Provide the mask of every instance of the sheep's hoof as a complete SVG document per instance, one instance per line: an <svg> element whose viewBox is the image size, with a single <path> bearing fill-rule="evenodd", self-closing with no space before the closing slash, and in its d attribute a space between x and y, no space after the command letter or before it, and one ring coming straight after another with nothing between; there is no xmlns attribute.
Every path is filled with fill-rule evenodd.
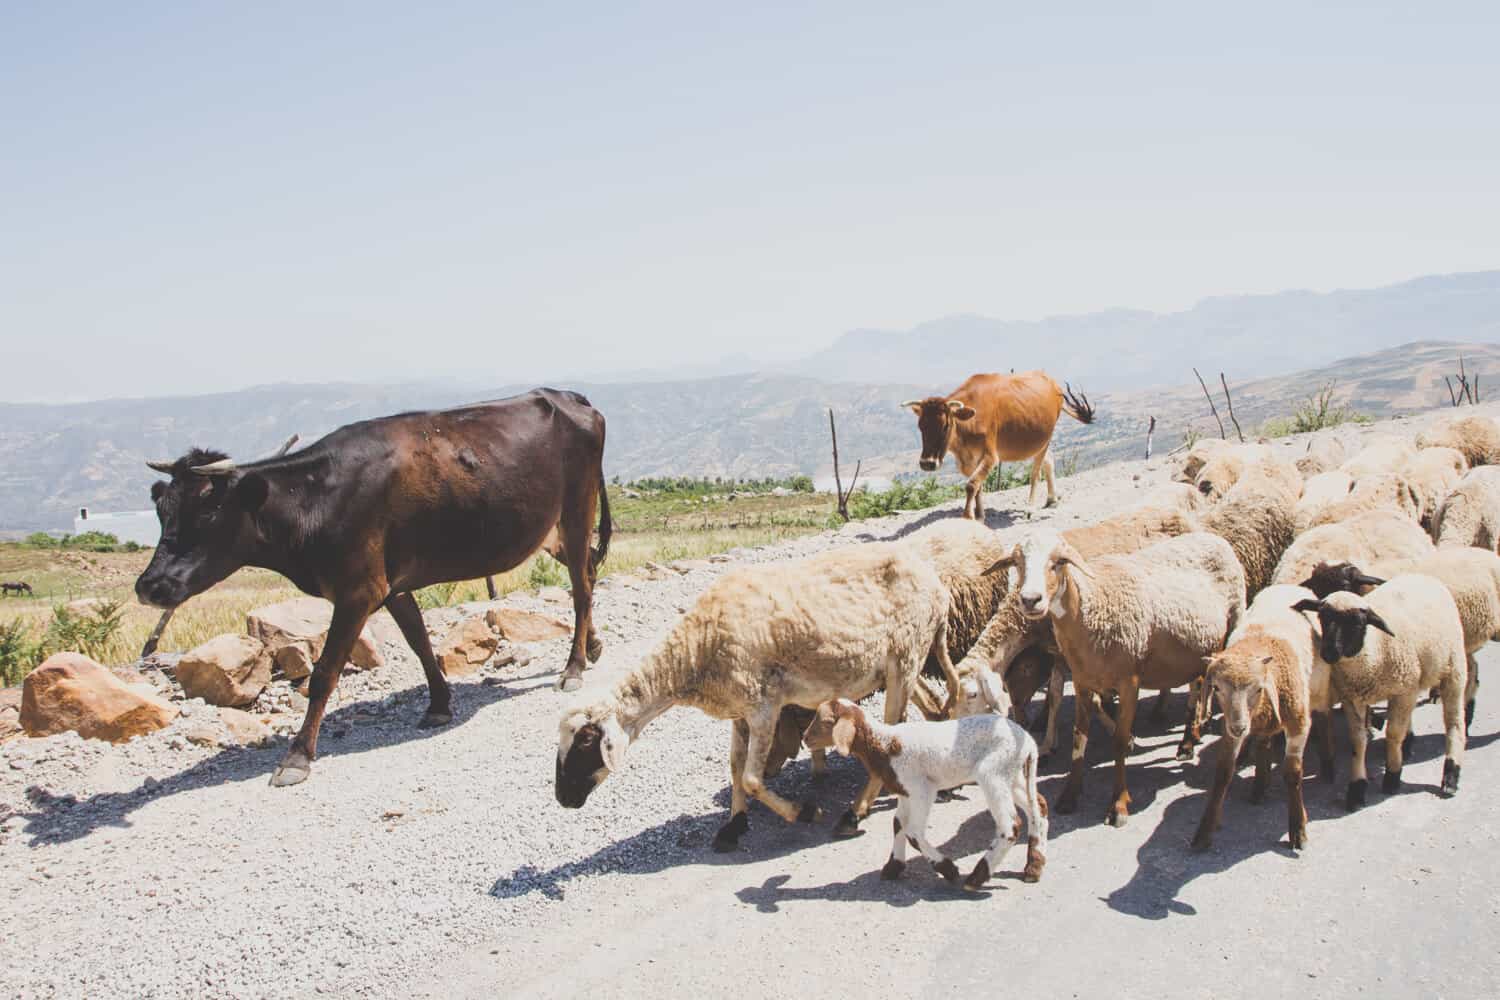
<svg viewBox="0 0 1500 1000"><path fill-rule="evenodd" d="M990 869L987 859L981 858L963 884L963 888L969 891L980 891L990 879Z"/></svg>
<svg viewBox="0 0 1500 1000"><path fill-rule="evenodd" d="M452 712L440 712L429 709L418 723L418 729L424 729L437 728L448 725L452 720Z"/></svg>
<svg viewBox="0 0 1500 1000"><path fill-rule="evenodd" d="M1252 785L1248 801L1252 804L1260 804L1265 800L1266 794L1266 787L1258 783Z"/></svg>
<svg viewBox="0 0 1500 1000"><path fill-rule="evenodd" d="M904 872L905 862L892 857L886 863L881 870L881 879L887 881L894 881L900 879Z"/></svg>
<svg viewBox="0 0 1500 1000"><path fill-rule="evenodd" d="M1059 505L1062 499L1061 495L1057 495L1049 498L1044 504L1043 509L1047 509L1055 507Z"/></svg>
<svg viewBox="0 0 1500 1000"><path fill-rule="evenodd" d="M602 656L604 649L602 641L595 636L590 635L586 642L586 654L587 660L591 663L597 663Z"/></svg>
<svg viewBox="0 0 1500 1000"><path fill-rule="evenodd" d="M944 858L934 866L934 870L951 884L956 885L960 884L962 880L962 875L952 860L948 858Z"/></svg>
<svg viewBox="0 0 1500 1000"><path fill-rule="evenodd" d="M953 789L941 789L936 794L935 801L941 803L952 802L955 798Z"/></svg>
<svg viewBox="0 0 1500 1000"><path fill-rule="evenodd" d="M1382 792L1386 795L1392 795L1396 794L1400 791L1402 782L1400 772L1395 772L1387 771L1384 775L1382 785Z"/></svg>
<svg viewBox="0 0 1500 1000"><path fill-rule="evenodd" d="M1128 824L1129 816L1128 808L1117 804L1110 809L1106 816L1106 823L1117 828L1123 827Z"/></svg>
<svg viewBox="0 0 1500 1000"><path fill-rule="evenodd" d="M1349 783L1346 794L1346 809L1351 812L1363 807L1366 803L1367 793L1367 779L1360 779Z"/></svg>
<svg viewBox="0 0 1500 1000"><path fill-rule="evenodd" d="M1301 850L1306 849L1308 842L1308 836L1305 828L1298 829L1294 828L1289 831L1289 847L1294 850Z"/></svg>
<svg viewBox="0 0 1500 1000"><path fill-rule="evenodd" d="M1450 759L1445 760L1441 789L1442 794L1450 796L1458 791L1461 766Z"/></svg>
<svg viewBox="0 0 1500 1000"><path fill-rule="evenodd" d="M814 802L809 800L803 803L797 817L797 822L809 824L819 822L823 817L823 810Z"/></svg>
<svg viewBox="0 0 1500 1000"><path fill-rule="evenodd" d="M1401 750L1403 759L1410 757L1414 740L1414 734L1409 730L1403 739L1401 746Z"/></svg>
<svg viewBox="0 0 1500 1000"><path fill-rule="evenodd" d="M1175 760L1189 762L1195 758L1196 743L1185 741L1178 746L1175 752Z"/></svg>
<svg viewBox="0 0 1500 1000"><path fill-rule="evenodd" d="M307 779L310 773L310 758L301 750L294 747L283 759L271 776L270 783L271 787L282 787L299 784Z"/></svg>
<svg viewBox="0 0 1500 1000"><path fill-rule="evenodd" d="M1465 734L1467 735L1469 728L1472 724L1473 719L1475 712L1475 701L1471 700L1465 703L1464 719L1465 717Z"/></svg>
<svg viewBox="0 0 1500 1000"><path fill-rule="evenodd" d="M557 688L564 693L578 691L582 686L582 682L581 671L567 671L559 679Z"/></svg>
<svg viewBox="0 0 1500 1000"><path fill-rule="evenodd" d="M833 837L843 839L859 836L862 832L859 827L859 822L852 809L848 809L840 818L834 827L832 833Z"/></svg>
<svg viewBox="0 0 1500 1000"><path fill-rule="evenodd" d="M740 812L735 814L717 833L713 842L713 847L716 853L729 853L737 849L740 837L748 830L748 819L746 813Z"/></svg>
<svg viewBox="0 0 1500 1000"><path fill-rule="evenodd" d="M1022 873L1022 880L1027 883L1035 883L1040 882L1045 865L1045 858L1036 847L1028 848L1027 862Z"/></svg>
<svg viewBox="0 0 1500 1000"><path fill-rule="evenodd" d="M1200 825L1191 842L1192 849L1199 851L1208 850L1212 845L1212 830Z"/></svg>

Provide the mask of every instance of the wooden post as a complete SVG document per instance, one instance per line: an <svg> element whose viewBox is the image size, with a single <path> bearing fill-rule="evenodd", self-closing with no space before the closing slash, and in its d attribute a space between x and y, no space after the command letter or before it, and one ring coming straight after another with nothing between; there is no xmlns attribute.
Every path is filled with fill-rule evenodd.
<svg viewBox="0 0 1500 1000"><path fill-rule="evenodd" d="M1232 400L1228 386L1223 372L1220 373L1221 382L1226 398L1226 402L1231 420L1237 431L1237 435L1241 443L1245 443L1245 439L1242 431L1234 414L1232 406Z"/></svg>
<svg viewBox="0 0 1500 1000"><path fill-rule="evenodd" d="M495 600L498 596L493 576L486 576L485 580L487 592L490 600Z"/></svg>
<svg viewBox="0 0 1500 1000"><path fill-rule="evenodd" d="M1152 415L1149 420L1148 429L1146 440L1145 459L1149 460L1152 456L1154 431L1156 424L1156 418Z"/></svg>
<svg viewBox="0 0 1500 1000"><path fill-rule="evenodd" d="M1193 369L1195 375L1198 379L1210 407L1213 416L1218 424L1221 434L1221 439L1227 438L1222 420L1220 419L1215 405L1203 379L1196 368Z"/></svg>
<svg viewBox="0 0 1500 1000"><path fill-rule="evenodd" d="M139 656L144 659L154 654L165 630L173 617L175 609L168 609L162 613L158 622L148 637Z"/></svg>
<svg viewBox="0 0 1500 1000"><path fill-rule="evenodd" d="M834 412L830 407L829 414L833 461L835 477L837 510L842 519L846 522L851 519L847 507L848 500L855 488L863 460L857 461L856 467L848 492L842 489Z"/></svg>

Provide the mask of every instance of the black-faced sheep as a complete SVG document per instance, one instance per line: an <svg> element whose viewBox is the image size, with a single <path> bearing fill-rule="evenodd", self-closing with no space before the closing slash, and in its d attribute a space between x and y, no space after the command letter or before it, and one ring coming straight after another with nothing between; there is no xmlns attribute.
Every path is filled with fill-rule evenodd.
<svg viewBox="0 0 1500 1000"><path fill-rule="evenodd" d="M1041 529L1027 534L1002 564L1014 574L1023 615L1031 620L1050 619L1057 644L1070 665L1077 692L1072 767L1058 809L1066 813L1075 809L1082 786L1090 711L1087 693L1119 692L1119 706L1114 737L1116 760L1114 797L1105 819L1114 826L1125 824L1131 802L1125 779L1125 756L1130 745L1139 688L1167 690L1199 680L1206 656L1221 649L1244 609L1245 575L1230 545L1214 534L1193 533L1149 546L1130 556L1103 556L1088 562L1056 532ZM1178 756L1189 759L1198 739L1196 714L1191 716Z"/></svg>
<svg viewBox="0 0 1500 1000"><path fill-rule="evenodd" d="M990 849L963 883L964 889L981 890L1018 837L1023 818L1028 832L1027 863L1022 877L1029 882L1039 881L1045 864L1048 824L1046 803L1037 786L1037 747L1021 725L997 715L979 715L952 721L884 725L868 718L860 706L841 698L821 705L804 738L809 747L830 748L859 759L869 773L880 775L897 796L891 854L881 873L886 880L899 878L904 871L907 842L916 847L948 881L957 884L961 876L953 861L939 852L926 836L928 813L939 791L970 783L978 784L997 828Z"/></svg>
<svg viewBox="0 0 1500 1000"><path fill-rule="evenodd" d="M1446 739L1446 753L1441 789L1445 795L1457 792L1465 742L1462 703L1466 671L1462 626L1454 600L1440 581L1416 574L1395 577L1363 596L1340 590L1321 600L1310 598L1297 602L1295 610L1316 612L1322 630L1318 657L1331 668L1331 682L1343 701L1352 746L1353 768L1345 799L1351 811L1365 805L1367 790L1365 753L1368 736L1366 716L1370 704L1387 700L1385 794L1400 791L1404 741L1415 705L1422 694L1435 687L1440 688Z"/></svg>
<svg viewBox="0 0 1500 1000"><path fill-rule="evenodd" d="M559 726L555 797L565 807L580 808L594 788L623 765L626 751L648 723L674 705L688 705L716 718L733 720L730 757L732 814L715 839L716 850L733 850L747 827L747 797L756 797L787 821L813 822L819 810L810 802L797 806L766 788L763 774L783 706L814 707L834 697L862 698L884 686L886 721L901 722L910 690L929 652L943 660L955 698L958 684L945 650L949 594L929 562L905 543L871 543L787 563L747 567L717 579L647 659L606 693L564 711ZM873 775L845 821L864 816L880 788L881 778Z"/></svg>

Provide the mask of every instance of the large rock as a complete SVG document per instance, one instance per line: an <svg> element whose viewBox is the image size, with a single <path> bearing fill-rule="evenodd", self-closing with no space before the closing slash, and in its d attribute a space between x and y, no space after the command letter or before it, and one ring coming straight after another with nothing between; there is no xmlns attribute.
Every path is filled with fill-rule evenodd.
<svg viewBox="0 0 1500 1000"><path fill-rule="evenodd" d="M22 692L20 688L5 688L0 690L0 742L22 731L19 718L21 704Z"/></svg>
<svg viewBox="0 0 1500 1000"><path fill-rule="evenodd" d="M178 709L164 700L133 690L104 667L78 653L58 653L50 657L24 679L19 722L29 736L46 736L73 730L86 738L119 742L163 728L177 716Z"/></svg>
<svg viewBox="0 0 1500 1000"><path fill-rule="evenodd" d="M177 665L175 676L187 698L201 698L210 704L220 706L242 706L252 703L269 683L271 674L271 658L261 640L248 635L224 634L211 639L186 653Z"/></svg>
<svg viewBox="0 0 1500 1000"><path fill-rule="evenodd" d="M479 670L491 658L498 646L499 640L484 619L476 617L463 621L450 632L437 652L438 662L445 675L450 677L471 675Z"/></svg>
<svg viewBox="0 0 1500 1000"><path fill-rule="evenodd" d="M513 642L530 642L543 641L571 635L573 631L569 625L551 616L508 607L497 607L487 610L485 617L486 624L506 639Z"/></svg>
<svg viewBox="0 0 1500 1000"><path fill-rule="evenodd" d="M247 615L247 633L261 641L275 658L277 665L286 671L289 663L294 670L301 669L305 660L306 670L300 674L286 673L289 678L295 680L306 674L321 653L327 634L332 612L332 605L318 598L306 597L289 600L257 609ZM377 644L367 625L356 641L351 653L348 665L360 670L376 668L383 662ZM300 647L301 653L286 654L285 659L278 654L282 648L295 645Z"/></svg>

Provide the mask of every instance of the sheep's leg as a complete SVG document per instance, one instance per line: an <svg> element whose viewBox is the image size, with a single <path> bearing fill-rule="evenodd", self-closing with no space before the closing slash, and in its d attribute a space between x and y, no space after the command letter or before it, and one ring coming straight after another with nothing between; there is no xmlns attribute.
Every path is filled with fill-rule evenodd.
<svg viewBox="0 0 1500 1000"><path fill-rule="evenodd" d="M1048 679L1046 714L1046 729L1039 752L1042 760L1049 759L1056 746L1057 738L1057 724L1064 693L1065 681L1061 667L1055 664Z"/></svg>
<svg viewBox="0 0 1500 1000"><path fill-rule="evenodd" d="M1457 792L1461 767L1466 743L1466 731L1464 709L1462 702L1465 683L1465 673L1461 659L1442 680L1443 712L1446 742L1444 770L1441 787L1442 794L1451 795Z"/></svg>
<svg viewBox="0 0 1500 1000"><path fill-rule="evenodd" d="M859 822L867 817L876 798L880 795L883 785L881 777L871 773L865 785L855 802L841 817L834 830L834 836L847 837L857 835ZM907 697L906 683L903 679L888 679L884 711L884 721L890 725L898 724L904 720Z"/></svg>
<svg viewBox="0 0 1500 1000"><path fill-rule="evenodd" d="M1332 725L1329 711L1313 711L1311 715L1312 740L1318 747L1320 776L1324 782L1332 782L1336 776Z"/></svg>
<svg viewBox="0 0 1500 1000"><path fill-rule="evenodd" d="M1114 746L1116 759L1113 802L1106 816L1106 822L1116 827L1125 826L1129 816L1130 798L1126 781L1126 758L1130 751L1133 740L1133 726L1139 691L1137 678L1131 678L1120 686L1118 712L1114 737Z"/></svg>
<svg viewBox="0 0 1500 1000"><path fill-rule="evenodd" d="M1201 710L1203 701L1202 690L1202 677L1193 680L1190 687L1189 702L1190 708L1185 721L1184 735L1175 753L1175 758L1180 761L1193 761L1196 749L1202 738L1203 715Z"/></svg>
<svg viewBox="0 0 1500 1000"><path fill-rule="evenodd" d="M1472 724L1479 682L1477 660L1472 653L1466 656L1467 667L1466 682L1464 696L1464 726L1466 735L1469 728Z"/></svg>
<svg viewBox="0 0 1500 1000"><path fill-rule="evenodd" d="M951 718L957 709L960 696L960 684L958 674L948 649L948 625L946 614L939 622L929 655L936 659L944 674L948 696L943 712L944 718ZM983 677L977 679L982 692L991 703L991 707L1002 713L1006 711L994 704L995 693L992 685L987 687ZM904 719L905 703L904 697L901 708L902 716L892 720L887 712L887 722L901 723ZM910 675L913 684L920 684L920 664L918 670Z"/></svg>
<svg viewBox="0 0 1500 1000"><path fill-rule="evenodd" d="M1288 795L1288 820L1289 846L1295 850L1304 849L1307 845L1307 815L1304 804L1302 790L1303 757L1308 736L1307 730L1295 732L1288 728L1286 749L1282 767L1284 781Z"/></svg>
<svg viewBox="0 0 1500 1000"><path fill-rule="evenodd" d="M890 856L880 872L883 880L892 880L899 879L904 871L906 855L906 841L902 834L908 818L908 796L898 796L895 815L893 819L893 842Z"/></svg>
<svg viewBox="0 0 1500 1000"><path fill-rule="evenodd" d="M1152 711L1149 717L1150 724L1155 728L1163 728L1167 725L1169 703L1171 696L1171 689L1161 689L1155 699ZM1190 697L1190 706L1192 699Z"/></svg>
<svg viewBox="0 0 1500 1000"><path fill-rule="evenodd" d="M1256 804L1263 802L1266 794L1272 768L1273 736L1264 736L1255 738L1255 769L1250 801Z"/></svg>
<svg viewBox="0 0 1500 1000"><path fill-rule="evenodd" d="M1417 700L1415 696L1402 696L1389 699L1385 739L1386 765L1382 786L1383 793L1389 795L1399 793L1401 786L1401 778L1411 725L1412 714Z"/></svg>
<svg viewBox="0 0 1500 1000"><path fill-rule="evenodd" d="M1032 759L1023 762L1020 778L1014 790L1016 806L1025 817L1028 831L1027 859L1022 875L1023 881L1030 883L1039 882L1045 865L1049 825L1047 800L1040 794L1038 783L1039 761Z"/></svg>
<svg viewBox="0 0 1500 1000"><path fill-rule="evenodd" d="M1245 737L1235 737L1227 733L1219 738L1215 746L1216 762L1215 778L1205 810L1192 842L1193 848L1202 849L1211 846L1213 833L1221 826L1223 805L1234 776L1241 747Z"/></svg>
<svg viewBox="0 0 1500 1000"><path fill-rule="evenodd" d="M1018 840L1021 820L1015 806L1015 793L990 776L989 780L981 780L979 784L995 824L995 833L989 851L981 858L962 886L967 890L978 891L988 882L992 871L997 870L1006 852Z"/></svg>
<svg viewBox="0 0 1500 1000"><path fill-rule="evenodd" d="M940 853L926 838L926 828L934 790L927 787L909 789L906 831L909 843L931 862L935 870L951 883L958 884L962 878L953 861Z"/></svg>
<svg viewBox="0 0 1500 1000"><path fill-rule="evenodd" d="M737 849L739 839L748 828L747 808L748 804L743 778L745 768L749 730L748 724L742 720L735 720L731 727L730 761L731 785L731 817L716 834L713 844L715 851L723 854Z"/></svg>
<svg viewBox="0 0 1500 1000"><path fill-rule="evenodd" d="M1057 804L1057 811L1062 814L1069 814L1075 811L1081 793L1084 773L1086 769L1085 759L1093 704L1092 693L1078 687L1075 681L1074 714L1074 729L1071 764L1066 784Z"/></svg>
<svg viewBox="0 0 1500 1000"><path fill-rule="evenodd" d="M1367 780L1365 756L1369 734L1366 722L1366 706L1345 698L1344 705L1345 716L1350 735L1352 762L1351 779L1346 790L1346 807L1350 812L1362 807L1366 804Z"/></svg>
<svg viewBox="0 0 1500 1000"><path fill-rule="evenodd" d="M811 750L810 754L811 760L811 775L814 780L821 780L826 777L828 770L826 756L826 750L820 748Z"/></svg>
<svg viewBox="0 0 1500 1000"><path fill-rule="evenodd" d="M745 763L742 780L746 794L755 797L789 823L811 823L820 818L821 811L814 801L810 800L800 805L790 802L769 789L764 782L764 770L774 736L775 726L780 710L779 706L774 710L750 720Z"/></svg>

